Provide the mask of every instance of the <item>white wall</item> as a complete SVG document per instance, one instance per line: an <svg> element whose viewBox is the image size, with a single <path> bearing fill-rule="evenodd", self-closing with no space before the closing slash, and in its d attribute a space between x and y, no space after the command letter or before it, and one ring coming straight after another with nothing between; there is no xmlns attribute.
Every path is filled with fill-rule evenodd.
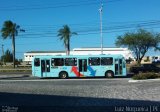
<svg viewBox="0 0 160 112"><path fill-rule="evenodd" d="M103 54L120 54L124 56L125 58L126 59L133 58L132 52L126 48L104 48L103 50ZM101 54L101 49L99 48L77 48L73 49L73 51L70 51L70 54L73 55L96 55ZM64 53L60 53L56 52L58 53L54 52L56 53L24 53L24 61L32 61L32 58L37 55L66 55L64 51Z"/></svg>

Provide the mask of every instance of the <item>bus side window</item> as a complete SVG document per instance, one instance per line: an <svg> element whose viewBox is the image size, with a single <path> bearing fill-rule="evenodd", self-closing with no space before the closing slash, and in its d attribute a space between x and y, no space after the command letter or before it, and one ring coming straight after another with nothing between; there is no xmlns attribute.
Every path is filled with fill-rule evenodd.
<svg viewBox="0 0 160 112"><path fill-rule="evenodd" d="M111 57L105 57L101 58L101 65L113 65L113 58Z"/></svg>
<svg viewBox="0 0 160 112"><path fill-rule="evenodd" d="M77 66L77 58L66 58L65 61L65 66Z"/></svg>
<svg viewBox="0 0 160 112"><path fill-rule="evenodd" d="M54 66L64 66L64 59L62 58L52 58L51 65Z"/></svg>
<svg viewBox="0 0 160 112"><path fill-rule="evenodd" d="M34 61L34 66L36 66L36 67L40 66L40 59L39 58L35 58Z"/></svg>
<svg viewBox="0 0 160 112"><path fill-rule="evenodd" d="M94 58L89 58L88 62L90 66L91 65L93 66L100 65L100 58L96 57L92 57Z"/></svg>

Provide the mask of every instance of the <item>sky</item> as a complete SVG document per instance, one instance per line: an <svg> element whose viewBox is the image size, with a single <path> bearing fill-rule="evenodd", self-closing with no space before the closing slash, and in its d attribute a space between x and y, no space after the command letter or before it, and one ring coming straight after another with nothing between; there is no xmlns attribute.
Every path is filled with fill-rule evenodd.
<svg viewBox="0 0 160 112"><path fill-rule="evenodd" d="M75 48L88 47L100 47L101 43L100 32L100 16L99 9L103 3L102 19L103 37L103 47L116 47L115 42L118 36L125 34L127 32L136 32L138 28L142 28L155 33L160 33L160 0L0 0L0 28L2 28L4 21L9 20L19 25L26 32L20 32L16 38L16 58L23 58L23 53L30 51L59 51L65 50L64 47L63 42L57 37L58 31L64 25L68 25L72 32L76 32L79 34L71 37L71 49ZM12 44L10 39L3 40L0 33L0 48L2 48L2 43L4 46L4 50L12 50ZM155 52L151 49L146 55L152 56L155 55L160 55L160 51ZM2 54L0 49L0 56Z"/></svg>

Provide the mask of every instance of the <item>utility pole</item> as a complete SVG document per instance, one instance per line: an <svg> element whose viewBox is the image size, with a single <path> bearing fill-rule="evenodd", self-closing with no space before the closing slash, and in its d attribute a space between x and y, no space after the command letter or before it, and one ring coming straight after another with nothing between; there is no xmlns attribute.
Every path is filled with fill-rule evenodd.
<svg viewBox="0 0 160 112"><path fill-rule="evenodd" d="M99 10L100 14L100 32L101 44L101 54L103 54L103 34L102 29L103 31L102 26L102 14L103 8L103 4L101 2L101 6Z"/></svg>
<svg viewBox="0 0 160 112"><path fill-rule="evenodd" d="M2 52L3 62L3 66L4 64L4 45L2 43Z"/></svg>

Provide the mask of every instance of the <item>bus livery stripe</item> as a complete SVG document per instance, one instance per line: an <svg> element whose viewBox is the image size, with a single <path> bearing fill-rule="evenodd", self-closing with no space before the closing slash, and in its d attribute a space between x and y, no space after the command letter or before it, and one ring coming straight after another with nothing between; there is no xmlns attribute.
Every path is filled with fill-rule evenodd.
<svg viewBox="0 0 160 112"><path fill-rule="evenodd" d="M84 77L84 75L79 72L78 73L78 68L75 66L73 66L71 70L71 72L72 72L78 77Z"/></svg>
<svg viewBox="0 0 160 112"><path fill-rule="evenodd" d="M92 76L95 76L96 72L96 70L92 70L94 69L90 66L87 66L87 68L90 72L91 77Z"/></svg>

